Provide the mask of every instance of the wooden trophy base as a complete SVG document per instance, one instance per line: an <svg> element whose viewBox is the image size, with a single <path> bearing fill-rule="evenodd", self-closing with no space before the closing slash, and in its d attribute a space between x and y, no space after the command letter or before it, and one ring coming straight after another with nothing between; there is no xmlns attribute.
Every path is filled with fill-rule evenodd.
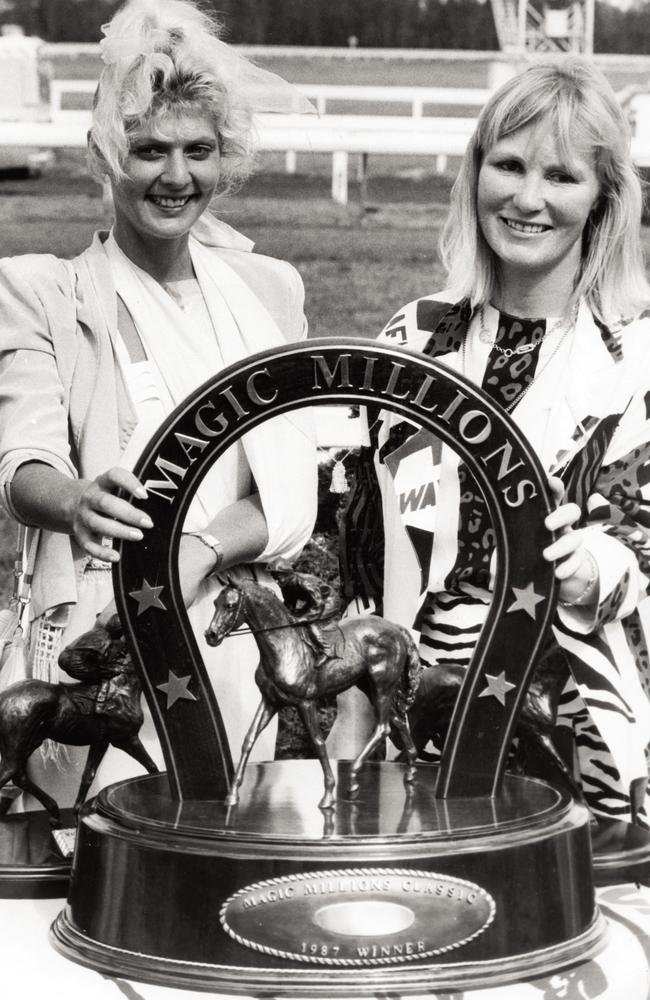
<svg viewBox="0 0 650 1000"><path fill-rule="evenodd" d="M0 898L55 898L67 895L72 858L64 856L58 848L54 839L49 814L43 810L34 810L2 816L0 820ZM63 827L75 829L76 821L71 810L64 810L62 814Z"/></svg>
<svg viewBox="0 0 650 1000"><path fill-rule="evenodd" d="M221 801L173 802L163 774L111 785L85 810L79 829L68 904L52 926L52 942L63 955L106 974L178 987L269 996L366 996L382 991L419 992L477 987L533 977L592 956L600 947L605 927L594 900L588 812L562 792L538 780L507 775L500 798L435 799L437 767L418 764L415 788L405 791L403 765L383 762L365 766L357 801L346 801L350 763L338 762L336 809L326 816L317 807L323 780L315 760L249 765L239 805L228 812Z"/></svg>

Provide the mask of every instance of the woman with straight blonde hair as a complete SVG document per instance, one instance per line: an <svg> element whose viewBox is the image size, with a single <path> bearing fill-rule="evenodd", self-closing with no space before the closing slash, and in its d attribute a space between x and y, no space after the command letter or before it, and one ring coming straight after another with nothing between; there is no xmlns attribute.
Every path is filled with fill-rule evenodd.
<svg viewBox="0 0 650 1000"><path fill-rule="evenodd" d="M570 165L576 153L590 151L599 186L598 198L588 214L582 234L580 267L571 293L574 300L584 297L594 315L604 322L618 323L648 305L649 292L639 234L642 199L639 179L630 157L630 136L618 100L603 75L589 62L573 59L567 62L544 63L532 66L505 84L485 106L469 143L452 193L450 210L441 238L441 257L448 271L448 287L461 297L467 296L473 305L491 301L497 293L501 274L494 253L479 223L477 201L479 176L487 152L502 140L524 129L546 127L553 135L563 161Z"/></svg>
<svg viewBox="0 0 650 1000"><path fill-rule="evenodd" d="M648 826L646 748L650 734L650 645L650 436L650 289L646 281L640 242L641 188L630 155L630 137L624 115L605 77L585 60L572 58L534 64L505 83L484 106L455 184L440 250L450 278L448 290L413 301L398 311L382 333L442 361L486 390L511 416L531 442L549 476L558 505L545 524L560 536L543 550L559 582L559 603L546 653L566 673L556 721L590 809L601 823L622 820ZM434 667L468 664L487 612L494 580L494 534L485 503L462 460L445 443L397 415L383 411L371 423L366 457L383 513L383 537L375 542L383 560L383 592L368 594L358 573L358 596L379 605L387 617L419 630L421 658ZM349 552L349 578L355 579L356 552ZM380 513L366 523L382 523ZM358 510L358 494L349 507Z"/></svg>

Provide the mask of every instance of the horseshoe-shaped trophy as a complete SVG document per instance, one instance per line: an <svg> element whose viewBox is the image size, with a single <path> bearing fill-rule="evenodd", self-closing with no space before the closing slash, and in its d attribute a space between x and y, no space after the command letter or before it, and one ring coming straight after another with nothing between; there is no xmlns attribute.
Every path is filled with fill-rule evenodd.
<svg viewBox="0 0 650 1000"><path fill-rule="evenodd" d="M553 504L542 468L527 441L503 410L464 378L424 355L379 344L339 338L302 343L256 355L206 382L169 417L149 443L134 472L148 488L148 499L137 502L155 524L143 543L123 543L114 578L116 599L165 757L167 774L130 779L105 788L83 813L78 832L68 904L52 928L54 945L69 958L113 975L190 988L257 995L330 997L467 988L537 976L592 955L602 941L604 922L595 905L588 812L565 792L541 780L504 773L513 731L556 602L553 570L540 554L550 539L543 522ZM326 823L318 807L322 780L318 761L282 761L249 765L234 815L225 805L233 770L221 715L183 606L177 564L182 525L195 490L213 463L246 432L271 417L295 408L333 403L381 405L430 430L457 451L480 485L496 534L497 574L491 608L459 695L440 765L419 763L412 792L404 791L404 764L378 761L365 766L356 799L345 800L347 761L337 761L339 798ZM168 699L170 681L186 694Z"/></svg>

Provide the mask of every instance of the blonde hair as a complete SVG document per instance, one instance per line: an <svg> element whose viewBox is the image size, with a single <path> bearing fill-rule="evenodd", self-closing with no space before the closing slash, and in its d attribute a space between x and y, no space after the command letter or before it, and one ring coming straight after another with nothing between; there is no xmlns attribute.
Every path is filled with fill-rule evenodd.
<svg viewBox="0 0 650 1000"><path fill-rule="evenodd" d="M123 166L128 153L130 132L147 122L161 123L165 117L198 113L212 119L220 142L223 187L230 187L244 179L252 170L254 139L252 108L239 83L241 58L220 39L221 25L188 0L130 0L103 29L105 37L100 44L104 63L94 101L92 126L89 138L88 162L93 175L101 180L107 173L115 180L124 177Z"/></svg>
<svg viewBox="0 0 650 1000"><path fill-rule="evenodd" d="M526 126L549 123L568 164L576 154L592 156L601 192L583 232L582 264L574 290L575 300L584 296L594 314L605 323L631 316L650 301L650 287L646 280L640 234L642 197L640 181L631 160L629 128L615 94L603 74L584 59L572 58L562 62L546 62L532 65L505 83L483 107L452 191L450 210L440 241L440 254L449 274L449 286L460 296L469 297L474 305L491 300L499 286L498 262L481 231L477 213L478 175L485 156L496 142Z"/></svg>

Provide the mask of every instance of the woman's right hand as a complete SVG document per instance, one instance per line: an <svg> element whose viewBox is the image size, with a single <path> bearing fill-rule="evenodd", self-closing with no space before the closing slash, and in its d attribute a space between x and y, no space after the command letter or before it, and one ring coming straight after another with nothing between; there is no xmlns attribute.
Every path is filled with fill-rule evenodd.
<svg viewBox="0 0 650 1000"><path fill-rule="evenodd" d="M548 530L557 532L558 536L554 542L543 550L543 555L546 560L555 563L554 575L560 582L559 594L560 602L566 607L578 607L593 610L598 601L599 587L599 569L593 557L583 543L584 531L573 527L581 520L581 511L577 503L564 503L564 483L558 477L550 476L549 483L557 504L556 509L545 518L545 525Z"/></svg>
<svg viewBox="0 0 650 1000"><path fill-rule="evenodd" d="M84 551L94 557L111 562L118 562L119 554L110 544L113 539L120 539L134 541L143 539L143 531L153 526L151 519L128 501L115 495L121 488L137 499L145 499L148 495L141 483L131 472L119 467L114 467L92 480L79 480L77 484L76 497L71 514L71 534Z"/></svg>

